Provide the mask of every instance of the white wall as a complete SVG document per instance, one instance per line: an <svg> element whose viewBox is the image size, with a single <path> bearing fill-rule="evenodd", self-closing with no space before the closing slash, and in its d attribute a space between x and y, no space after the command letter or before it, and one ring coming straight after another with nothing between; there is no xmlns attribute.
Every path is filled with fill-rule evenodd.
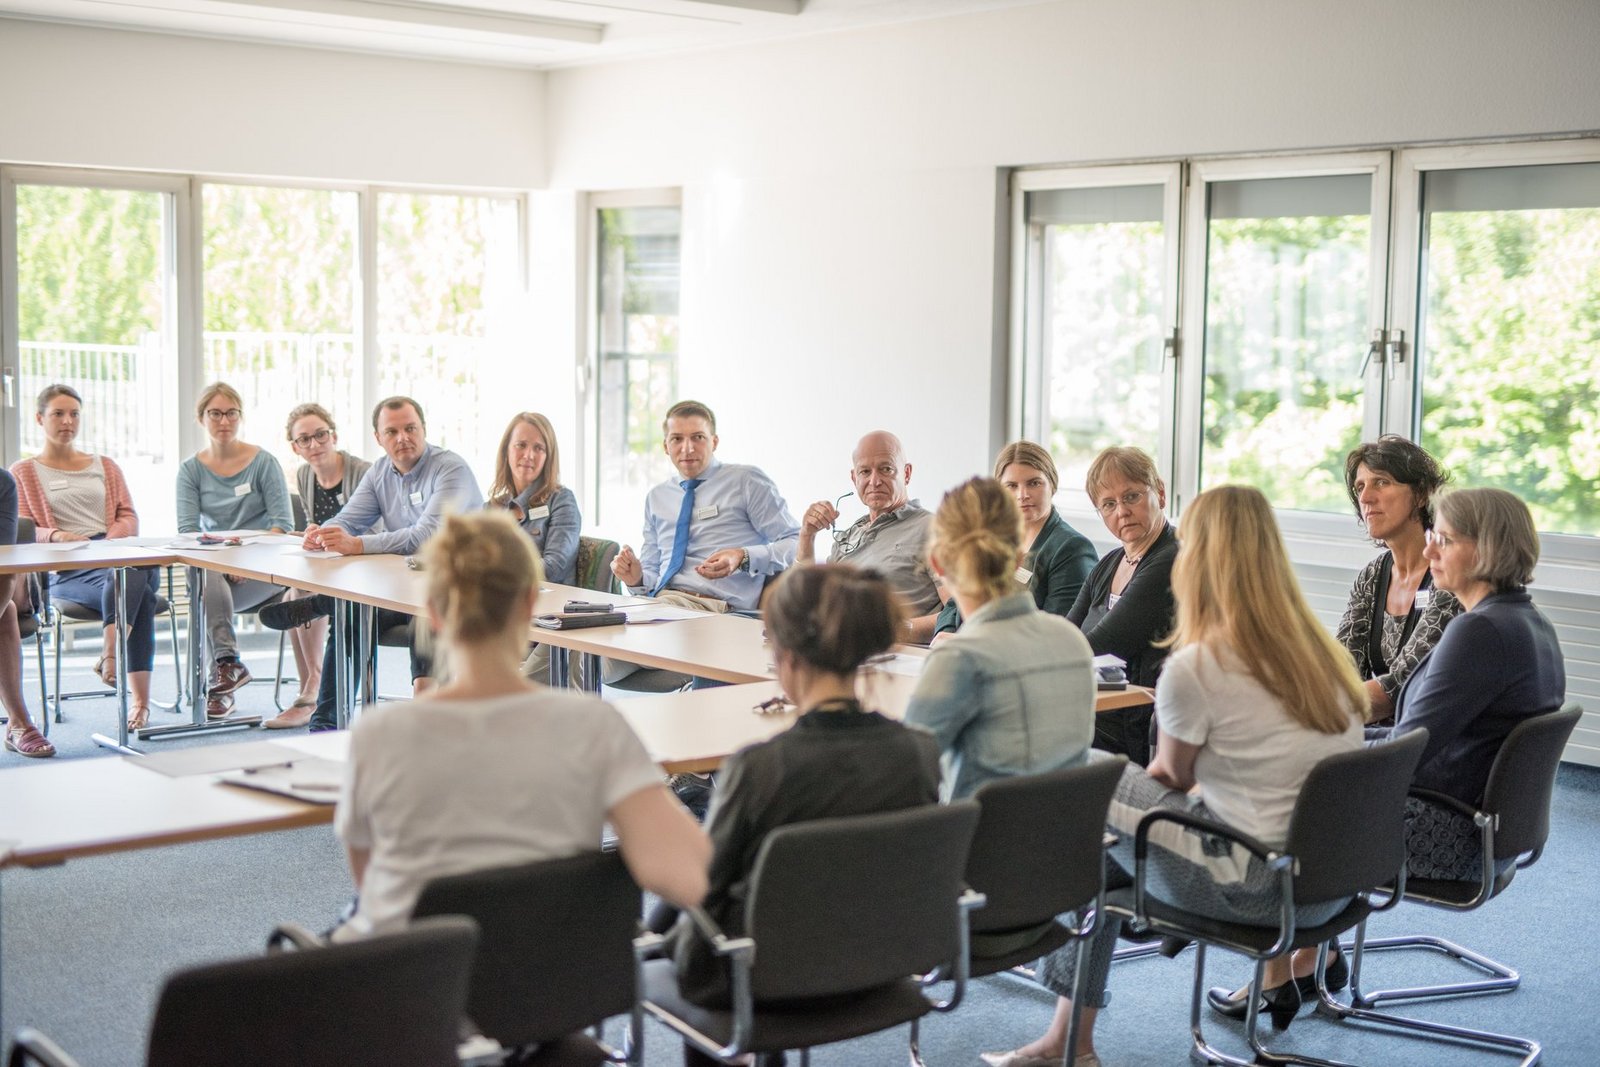
<svg viewBox="0 0 1600 1067"><path fill-rule="evenodd" d="M232 175L523 189L543 184L543 73L0 19L0 161Z"/></svg>
<svg viewBox="0 0 1600 1067"><path fill-rule="evenodd" d="M719 410L725 456L763 462L795 500L843 492L849 444L859 430L886 424L908 439L924 497L983 465L1005 428L991 410L997 169L1005 166L1540 134L1600 128L1600 4L1587 0L1510 4L1497 0L1362 0L1336 5L1300 0L1075 0L657 60L552 71L548 85L549 178L552 190L683 186L685 207L684 378L686 390Z"/></svg>

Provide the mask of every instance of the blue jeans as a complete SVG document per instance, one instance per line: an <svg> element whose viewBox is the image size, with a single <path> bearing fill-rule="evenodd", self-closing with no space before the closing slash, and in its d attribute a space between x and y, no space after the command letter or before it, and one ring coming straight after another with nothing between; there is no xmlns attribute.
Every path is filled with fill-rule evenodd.
<svg viewBox="0 0 1600 1067"><path fill-rule="evenodd" d="M310 733L337 729L336 696L337 692L335 646L334 635L331 628L325 646L323 666L316 707L309 722ZM410 621L412 617L403 613L379 608L376 613L376 633ZM410 649L411 674L413 679L426 674L427 668L420 657L414 639ZM318 595L319 606L324 606L330 614L333 606L332 598ZM347 639L350 646L354 644L355 634L347 629ZM355 656L355 663L363 662L364 656Z"/></svg>
<svg viewBox="0 0 1600 1067"><path fill-rule="evenodd" d="M154 655L154 621L159 579L159 567L127 568L125 578L126 600L129 605L131 620L127 641L128 672L152 671ZM107 625L116 621L117 616L111 567L50 575L50 589L52 598L92 608L98 606L101 617Z"/></svg>

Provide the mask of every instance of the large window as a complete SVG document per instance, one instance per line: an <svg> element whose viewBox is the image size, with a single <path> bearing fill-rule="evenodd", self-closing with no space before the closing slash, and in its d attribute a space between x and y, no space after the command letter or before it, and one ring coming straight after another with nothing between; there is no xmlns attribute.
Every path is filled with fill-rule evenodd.
<svg viewBox="0 0 1600 1067"><path fill-rule="evenodd" d="M678 397L678 378L681 210L676 203L654 202L608 204L610 197L594 197L595 341L594 439L598 461L595 465L597 513L592 520L628 542L635 539L648 489L672 472L662 449L661 422L666 410Z"/></svg>
<svg viewBox="0 0 1600 1067"><path fill-rule="evenodd" d="M1421 274L1416 328L1421 442L1454 469L1470 473L1473 484L1502 486L1528 502L1541 529L1563 533L1600 534L1600 263L1600 162L1424 171L1421 176Z"/></svg>
<svg viewBox="0 0 1600 1067"><path fill-rule="evenodd" d="M34 399L47 384L71 385L83 398L84 415L78 443L81 448L111 456L122 467L140 514L155 517L171 514L174 504L176 399L175 224L182 195L181 183L165 180L83 178L79 185L70 172L38 172L36 183L3 182L14 220L9 228L15 236L14 266L0 318L6 320L7 345L15 337L15 364L7 351L5 371L14 383L16 432L20 456L38 453L44 441L34 415ZM156 529L170 527L156 518Z"/></svg>
<svg viewBox="0 0 1600 1067"><path fill-rule="evenodd" d="M201 383L219 379L234 385L246 400L247 438L277 453L288 472L298 463L284 438L284 416L298 402L317 401L339 421L344 448L376 456L367 418L373 402L390 393L411 393L426 407L430 441L459 450L487 483L499 433L512 411L560 404L519 388L527 350L522 202L514 197L351 187L315 188L19 167L0 169L0 372L16 405L3 408L5 461L39 450L31 399L47 382L67 381L85 395L83 446L115 457L126 472L147 533L173 529L176 464L204 443L190 405Z"/></svg>

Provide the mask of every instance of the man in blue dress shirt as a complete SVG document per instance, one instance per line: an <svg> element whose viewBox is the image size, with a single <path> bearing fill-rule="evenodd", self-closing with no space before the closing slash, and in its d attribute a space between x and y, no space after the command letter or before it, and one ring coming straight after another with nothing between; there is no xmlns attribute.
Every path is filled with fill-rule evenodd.
<svg viewBox="0 0 1600 1067"><path fill-rule="evenodd" d="M637 556L631 546L624 546L613 563L613 572L633 593L663 597L680 606L711 612L756 613L764 582L793 563L799 526L771 478L754 466L723 463L714 456L718 445L714 413L703 403L685 400L671 406L663 423L664 449L678 475L654 487L647 497L643 541ZM605 666L604 681L614 684L637 670L637 666L609 660Z"/></svg>
<svg viewBox="0 0 1600 1067"><path fill-rule="evenodd" d="M306 550L329 550L345 555L372 553L414 554L439 527L446 513L472 511L483 507L482 493L468 465L458 454L427 444L425 422L421 407L409 397L397 396L382 400L373 411L374 435L386 455L370 468L337 515L322 526L309 525L303 542ZM332 611L332 598L319 596L284 602L260 613L264 624L282 630ZM312 732L336 728L334 642L329 635L317 705L309 720ZM404 614L379 610L377 631L409 620ZM289 712L265 724L273 729L301 725ZM413 678L422 667L413 654Z"/></svg>

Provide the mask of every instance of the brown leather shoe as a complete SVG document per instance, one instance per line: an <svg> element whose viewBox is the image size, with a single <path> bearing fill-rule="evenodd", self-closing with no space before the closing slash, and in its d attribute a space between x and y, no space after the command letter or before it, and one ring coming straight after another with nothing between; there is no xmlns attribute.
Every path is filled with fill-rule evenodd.
<svg viewBox="0 0 1600 1067"><path fill-rule="evenodd" d="M206 716L208 720L219 720L228 718L233 712L235 708L235 702L233 697L227 694L219 695L213 693L208 696L206 704Z"/></svg>
<svg viewBox="0 0 1600 1067"><path fill-rule="evenodd" d="M241 660L232 659L216 662L208 691L212 697L230 694L252 681L252 675Z"/></svg>

